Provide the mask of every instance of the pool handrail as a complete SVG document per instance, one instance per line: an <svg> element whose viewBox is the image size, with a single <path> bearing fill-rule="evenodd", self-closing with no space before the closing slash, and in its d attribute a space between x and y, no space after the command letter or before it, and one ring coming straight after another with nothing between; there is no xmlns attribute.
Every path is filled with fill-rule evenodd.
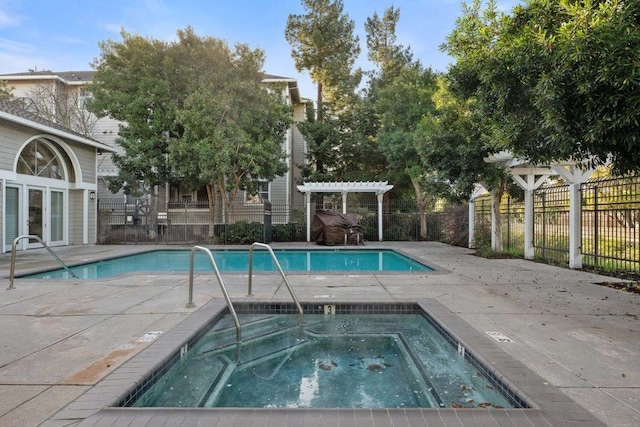
<svg viewBox="0 0 640 427"><path fill-rule="evenodd" d="M196 307L193 301L193 286L194 264L194 254L197 249L206 253L209 259L219 283L230 313L236 326L236 334L237 344L241 344L241 328L239 320L229 295L225 286L219 270L211 252L209 249L201 246L194 246L191 250L190 254L189 295L188 301L185 307L190 308Z"/></svg>
<svg viewBox="0 0 640 427"><path fill-rule="evenodd" d="M250 246L249 253L248 292L247 296L252 297L252 277L253 255L253 251L255 247L267 249L285 284L297 308L299 315L299 323L303 323L303 310L290 283L287 278L272 248L268 244L257 242L255 242Z"/></svg>
<svg viewBox="0 0 640 427"><path fill-rule="evenodd" d="M14 286L15 268L16 254L17 244L20 240L27 239L33 239L38 241L62 266L74 279L79 277L69 269L69 268L38 235L22 235L17 237L13 240L12 247L10 265L10 284L7 290L11 290L15 288Z"/></svg>

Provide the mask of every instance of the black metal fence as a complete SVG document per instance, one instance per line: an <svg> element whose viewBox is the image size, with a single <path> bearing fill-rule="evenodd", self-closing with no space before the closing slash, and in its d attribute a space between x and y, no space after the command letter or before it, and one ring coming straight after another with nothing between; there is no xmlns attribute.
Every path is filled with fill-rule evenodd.
<svg viewBox="0 0 640 427"><path fill-rule="evenodd" d="M219 205L212 216L208 200L171 200L164 205L152 200L140 199L107 198L98 200L98 244L143 244L202 243L247 244L256 241L306 241L306 205L291 206L283 203L268 202L268 209L262 204L235 203L229 207ZM421 220L415 201L385 200L383 204L383 241L443 240L460 232L467 236L467 223L457 224L447 212L430 212L425 215L425 233L421 236ZM347 202L348 212L356 215L365 232L365 241L378 241L378 203L376 198L350 198ZM312 211L328 207L342 211L342 201L340 196L327 203L326 196L312 199ZM265 221L270 227L270 236L265 228ZM465 215L457 215L467 221Z"/></svg>
<svg viewBox="0 0 640 427"><path fill-rule="evenodd" d="M640 217L640 178L608 178L588 181L580 187L581 210L581 228L583 265L613 271L618 270L640 272L640 241L639 237ZM540 187L534 193L534 249L536 258L567 265L569 256L569 185L553 185ZM524 202L515 200L507 195L501 200L503 250L516 254L524 255ZM489 196L483 196L476 199L476 247L488 246L490 242L491 218L491 201Z"/></svg>

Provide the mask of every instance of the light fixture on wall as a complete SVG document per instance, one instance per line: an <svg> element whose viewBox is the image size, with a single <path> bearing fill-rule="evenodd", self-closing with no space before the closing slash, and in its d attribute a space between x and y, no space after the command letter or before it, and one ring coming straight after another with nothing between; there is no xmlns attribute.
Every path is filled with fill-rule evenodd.
<svg viewBox="0 0 640 427"><path fill-rule="evenodd" d="M96 198L96 192L94 191L90 191L89 194L89 199L91 200L95 200Z"/></svg>

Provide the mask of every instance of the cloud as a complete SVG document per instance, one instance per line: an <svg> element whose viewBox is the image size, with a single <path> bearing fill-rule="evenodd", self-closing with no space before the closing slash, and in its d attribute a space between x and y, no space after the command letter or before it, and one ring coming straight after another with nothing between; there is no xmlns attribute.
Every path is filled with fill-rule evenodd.
<svg viewBox="0 0 640 427"><path fill-rule="evenodd" d="M163 1L159 0L146 0L144 3L149 12L155 14L169 14L171 11L164 3Z"/></svg>
<svg viewBox="0 0 640 427"><path fill-rule="evenodd" d="M20 25L22 21L21 17L17 15L13 15L6 11L0 9L0 28L16 27Z"/></svg>
<svg viewBox="0 0 640 427"><path fill-rule="evenodd" d="M0 74L15 73L15 72L26 71L32 69L36 66L40 69L42 69L42 65L45 61L39 57L31 57L23 55L13 55L0 51Z"/></svg>
<svg viewBox="0 0 640 427"><path fill-rule="evenodd" d="M17 42L16 41L4 38L0 38L0 52L6 52L4 51L15 52L23 52L32 50L30 45L25 43Z"/></svg>
<svg viewBox="0 0 640 427"><path fill-rule="evenodd" d="M71 44L76 45L87 44L86 40L82 38L70 36L55 36L54 39L58 42L65 44Z"/></svg>
<svg viewBox="0 0 640 427"><path fill-rule="evenodd" d="M109 23L111 24L106 24L104 27L107 31L111 33L117 34L119 35L124 25L120 23Z"/></svg>

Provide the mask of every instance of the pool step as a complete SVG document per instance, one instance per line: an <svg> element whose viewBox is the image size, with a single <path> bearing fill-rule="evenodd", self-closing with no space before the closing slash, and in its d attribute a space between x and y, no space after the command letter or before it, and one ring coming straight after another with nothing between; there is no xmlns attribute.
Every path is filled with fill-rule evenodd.
<svg viewBox="0 0 640 427"><path fill-rule="evenodd" d="M282 330L288 329L297 324L296 322L284 323L280 317L271 315L262 315L248 320L243 320L241 326L243 343L249 342L254 339ZM229 319L224 319L230 321L222 323L222 327L214 331L209 332L201 341L198 345L197 353L204 354L224 350L231 346L235 346L237 338L235 324Z"/></svg>

